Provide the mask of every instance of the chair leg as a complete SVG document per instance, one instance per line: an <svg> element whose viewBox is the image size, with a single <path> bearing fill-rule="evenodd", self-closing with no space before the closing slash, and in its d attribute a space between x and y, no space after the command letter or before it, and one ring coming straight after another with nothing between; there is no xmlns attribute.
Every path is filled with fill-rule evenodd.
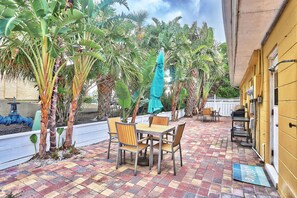
<svg viewBox="0 0 297 198"><path fill-rule="evenodd" d="M182 161L182 154L181 145L179 145L180 155L181 166L183 166Z"/></svg>
<svg viewBox="0 0 297 198"><path fill-rule="evenodd" d="M174 175L176 175L175 159L174 152L175 151L172 151L173 167L174 171Z"/></svg>
<svg viewBox="0 0 297 198"><path fill-rule="evenodd" d="M107 158L108 160L110 156L110 152L111 140L111 136L109 139L108 152Z"/></svg>
<svg viewBox="0 0 297 198"><path fill-rule="evenodd" d="M147 150L147 149L146 147L144 154L144 158L146 158ZM147 145L149 140L147 138L146 143Z"/></svg>
<svg viewBox="0 0 297 198"><path fill-rule="evenodd" d="M124 149L124 158L123 162L125 165L125 153L126 151Z"/></svg>
<svg viewBox="0 0 297 198"><path fill-rule="evenodd" d="M134 176L138 175L137 174L137 169L138 157L139 153L137 150L135 160L135 165Z"/></svg>
<svg viewBox="0 0 297 198"><path fill-rule="evenodd" d="M116 169L118 169L119 163L119 159L121 156L121 151L118 147L118 150L116 160Z"/></svg>
<svg viewBox="0 0 297 198"><path fill-rule="evenodd" d="M131 151L130 156L132 162L133 160L133 158L132 160L133 156Z"/></svg>

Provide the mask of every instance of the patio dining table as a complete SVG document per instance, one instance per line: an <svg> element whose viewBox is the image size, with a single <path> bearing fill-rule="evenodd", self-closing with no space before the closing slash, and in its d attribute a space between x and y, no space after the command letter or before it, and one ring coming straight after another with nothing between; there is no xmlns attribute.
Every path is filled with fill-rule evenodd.
<svg viewBox="0 0 297 198"><path fill-rule="evenodd" d="M149 126L148 124L140 123L136 125L136 127L137 133L144 134L146 134L159 137L159 144L158 163L158 174L162 173L161 172L161 161L162 143L162 139L163 135L168 133L172 131L174 132L175 130L175 126L171 126L157 125L152 124L149 128ZM149 163L149 167L151 168L153 164L153 140L151 137L150 142L150 152Z"/></svg>

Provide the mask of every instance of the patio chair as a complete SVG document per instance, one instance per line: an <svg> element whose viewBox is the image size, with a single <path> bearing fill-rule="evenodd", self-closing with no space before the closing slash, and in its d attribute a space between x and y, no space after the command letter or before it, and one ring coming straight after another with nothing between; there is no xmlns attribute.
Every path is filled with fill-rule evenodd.
<svg viewBox="0 0 297 198"><path fill-rule="evenodd" d="M118 152L116 162L116 169L118 169L119 163L119 158L121 158L121 151L127 151L131 152L136 153L134 174L136 177L137 171L137 165L139 152L145 149L150 145L146 144L141 143L149 138L148 137L138 140L137 135L135 123L124 123L116 122L116 127L118 138Z"/></svg>
<svg viewBox="0 0 297 198"><path fill-rule="evenodd" d="M206 108L202 109L202 116L203 116L202 120L205 121L209 118L211 120L213 120L213 113L211 109L212 108Z"/></svg>
<svg viewBox="0 0 297 198"><path fill-rule="evenodd" d="M152 124L158 125L162 125L167 126L169 125L169 117L157 116L153 116ZM153 140L158 141L159 141L159 137L153 137ZM168 138L168 136L165 137Z"/></svg>
<svg viewBox="0 0 297 198"><path fill-rule="evenodd" d="M202 117L203 118L202 112L201 110L200 112L198 107L196 107L197 114L197 118L199 121Z"/></svg>
<svg viewBox="0 0 297 198"><path fill-rule="evenodd" d="M219 122L220 114L220 107L219 110L214 112L213 114L214 120L214 121L218 120Z"/></svg>
<svg viewBox="0 0 297 198"><path fill-rule="evenodd" d="M176 175L175 157L175 155L174 157L175 152L179 150L180 154L181 167L182 165L182 156L181 143L180 143L184 130L186 122L183 123L178 125L177 128L176 133L170 135L173 135L173 141L167 140L168 139L163 139L162 147L162 151L164 151L172 153L173 167L174 171L174 175ZM159 149L159 143L155 145L154 148Z"/></svg>
<svg viewBox="0 0 297 198"><path fill-rule="evenodd" d="M121 121L120 117L116 117L112 118L108 118L108 122L107 120L109 130L108 135L109 133L109 139L108 152L107 159L109 159L110 155L110 149L111 143L118 143L118 141L116 127L115 123L117 122L121 122Z"/></svg>
<svg viewBox="0 0 297 198"><path fill-rule="evenodd" d="M152 124L158 125L162 125L167 126L169 125L169 117L159 116L153 116L152 120ZM153 141L159 141L159 137L153 136L152 135ZM146 156L147 150L146 148L145 152L145 156ZM168 139L168 135L166 135L166 139ZM148 139L146 143L147 145L148 143Z"/></svg>
<svg viewBox="0 0 297 198"><path fill-rule="evenodd" d="M157 116L153 116L152 124L161 125L163 125L168 126L169 124L169 117Z"/></svg>

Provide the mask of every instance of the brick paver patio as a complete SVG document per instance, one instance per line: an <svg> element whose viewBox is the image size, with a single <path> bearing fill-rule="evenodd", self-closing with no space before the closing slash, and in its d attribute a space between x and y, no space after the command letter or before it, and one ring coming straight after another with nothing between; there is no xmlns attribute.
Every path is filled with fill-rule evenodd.
<svg viewBox="0 0 297 198"><path fill-rule="evenodd" d="M147 167L138 166L138 173L136 177L133 174L134 167L128 154L126 160L127 164L121 165L117 171L115 167L116 145L112 144L111 158L107 160L107 149L108 141L80 148L82 153L74 158L62 161L42 167L36 167L36 163L31 161L5 170L0 171L0 197L6 197L9 193L23 197L141 197L257 197L280 197L274 187L268 188L239 182L232 179L232 163L239 163L251 165L261 165L257 156L250 148L245 148L234 142L230 142L230 133L231 119L224 118L219 122L201 122L196 120L196 118L185 118L179 121L186 121L186 129L182 140L183 158L183 167L180 167L180 162L177 152L176 155L177 175L173 176L173 166L170 154L164 154L161 168L162 172L158 175L155 161L152 170ZM156 149L154 153L154 158L158 157ZM178 123L171 123L172 126Z"/></svg>

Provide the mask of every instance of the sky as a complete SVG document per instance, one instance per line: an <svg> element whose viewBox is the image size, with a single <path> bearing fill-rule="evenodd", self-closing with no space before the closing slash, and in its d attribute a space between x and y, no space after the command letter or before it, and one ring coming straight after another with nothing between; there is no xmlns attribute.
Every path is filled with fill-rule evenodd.
<svg viewBox="0 0 297 198"><path fill-rule="evenodd" d="M191 25L196 20L200 27L203 22L207 22L208 26L212 27L214 30L215 39L220 42L225 42L225 37L223 23L222 13L221 0L127 0L129 8L131 12L137 12L141 10L146 10L149 14L147 23L152 23L151 17L154 17L160 20L167 22L173 19L178 16L182 16L182 19L180 20L181 24L187 24ZM123 6L116 6L117 12L121 13L122 11L128 13L127 9Z"/></svg>

